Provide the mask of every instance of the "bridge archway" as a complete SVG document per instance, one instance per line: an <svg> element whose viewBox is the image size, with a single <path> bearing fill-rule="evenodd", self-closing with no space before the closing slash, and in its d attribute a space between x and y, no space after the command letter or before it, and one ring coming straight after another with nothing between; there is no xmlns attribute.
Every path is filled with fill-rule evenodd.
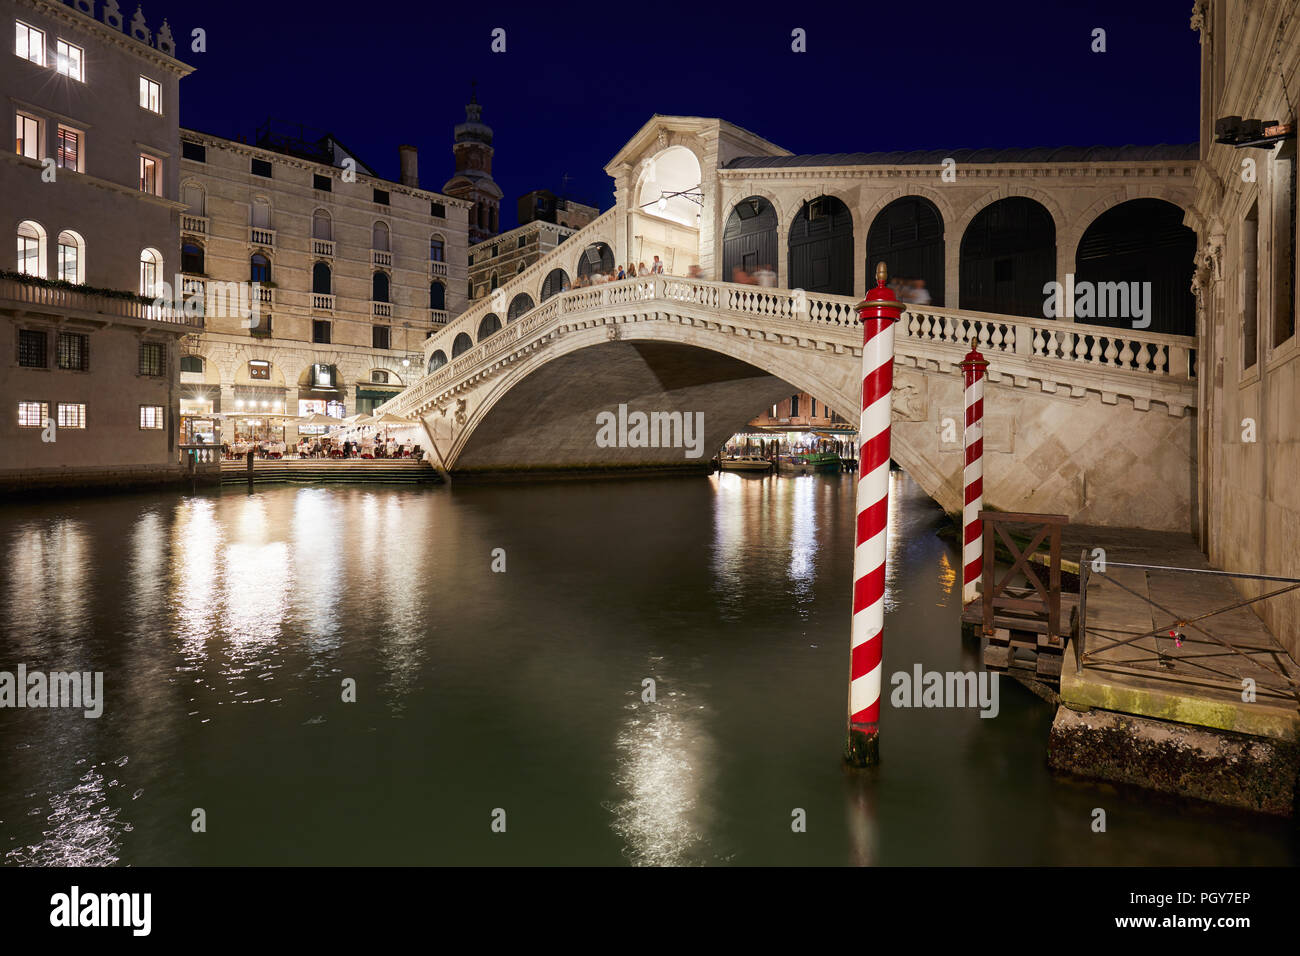
<svg viewBox="0 0 1300 956"><path fill-rule="evenodd" d="M851 211L843 201L833 196L820 195L804 203L792 221L788 241L788 286L810 292L840 295L853 295L854 278L853 263L853 223Z"/></svg>
<svg viewBox="0 0 1300 956"><path fill-rule="evenodd" d="M1173 203L1157 198L1137 198L1120 203L1099 215L1086 229L1079 241L1075 257L1075 285L1085 281L1093 283L1152 283L1148 331L1182 335L1195 335L1195 301L1191 285L1197 241L1195 232L1183 224L1184 211ZM1098 325L1132 328L1133 316L1103 316L1095 314L1079 320Z"/></svg>
<svg viewBox="0 0 1300 956"><path fill-rule="evenodd" d="M463 332L458 334L453 342L452 349L452 357L453 359L468 351L472 348L473 343L468 334Z"/></svg>
<svg viewBox="0 0 1300 956"><path fill-rule="evenodd" d="M1050 211L1036 200L1020 196L1011 196L994 201L975 215L962 236L960 252L960 307L964 310L1042 318L1045 299L1044 285L1056 278L1056 226Z"/></svg>
<svg viewBox="0 0 1300 956"><path fill-rule="evenodd" d="M778 267L777 211L771 202L760 196L749 196L739 201L732 209L727 219L723 234L723 265L721 277L723 281L732 281L737 268L752 276L760 266L767 265L775 271Z"/></svg>
<svg viewBox="0 0 1300 956"><path fill-rule="evenodd" d="M477 341L481 342L502 328L502 324L500 318L494 313L489 313L483 317L478 326L477 333Z"/></svg>
<svg viewBox="0 0 1300 956"><path fill-rule="evenodd" d="M554 268L547 274L542 284L540 291L539 301L543 302L562 291L570 284L568 274L561 268Z"/></svg>
<svg viewBox="0 0 1300 956"><path fill-rule="evenodd" d="M931 304L940 308L944 304L945 256L944 224L941 212L929 198L908 195L897 199L885 206L875 217L868 232L866 263L867 275L872 275L876 264L882 260L886 263L889 276L922 281L931 298Z"/></svg>
<svg viewBox="0 0 1300 956"><path fill-rule="evenodd" d="M593 273L610 274L614 269L614 256L611 247L603 241L598 241L592 243L585 248L579 258L576 271L579 277L590 277Z"/></svg>
<svg viewBox="0 0 1300 956"><path fill-rule="evenodd" d="M657 255L667 271L677 274L686 274L690 265L699 263L701 255L700 238L704 198L701 161L694 151L686 145L673 144L642 160L632 192L634 198L629 217L629 233L636 239L628 248L629 259L637 266L644 262L649 268Z"/></svg>
<svg viewBox="0 0 1300 956"><path fill-rule="evenodd" d="M525 313L534 308L534 302L531 296L526 293L519 293L511 300L507 315L507 324L513 323Z"/></svg>

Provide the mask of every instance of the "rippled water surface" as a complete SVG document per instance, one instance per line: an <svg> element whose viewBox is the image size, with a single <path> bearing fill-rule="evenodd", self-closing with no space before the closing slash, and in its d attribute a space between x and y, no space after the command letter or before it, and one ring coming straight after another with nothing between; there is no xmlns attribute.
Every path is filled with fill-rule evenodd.
<svg viewBox="0 0 1300 956"><path fill-rule="evenodd" d="M1291 863L1297 852L1287 824L1050 776L1044 758L1052 708L1012 682L1002 682L998 717L981 720L977 710L885 709L881 769L847 773L839 762L846 702L853 517L852 480L835 476L756 478L732 474L696 479L412 489L267 486L256 492L82 498L0 509L0 669L103 671L107 702L99 720L66 710L0 709L0 855L7 864L550 863L572 864ZM955 552L935 534L944 516L905 476L895 473L884 670L977 670L979 652L959 638ZM1107 833L1090 831L1093 807L1107 809ZM505 573L492 571L494 549L505 549ZM794 811L806 815L806 833L791 832ZM356 703L342 701L345 680L355 681ZM200 808L207 832L191 829Z"/></svg>

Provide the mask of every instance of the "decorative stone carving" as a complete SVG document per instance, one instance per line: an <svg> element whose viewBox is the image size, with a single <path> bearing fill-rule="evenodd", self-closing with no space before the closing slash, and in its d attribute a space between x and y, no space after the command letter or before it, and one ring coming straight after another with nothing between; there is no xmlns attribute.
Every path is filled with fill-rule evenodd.
<svg viewBox="0 0 1300 956"><path fill-rule="evenodd" d="M101 17L104 23L111 28L121 31L123 28L123 20L117 0L105 0L103 8L101 12Z"/></svg>
<svg viewBox="0 0 1300 956"><path fill-rule="evenodd" d="M174 55L175 48L174 43L174 38L168 22L165 18L158 32L156 46L160 51L170 56Z"/></svg>
<svg viewBox="0 0 1300 956"><path fill-rule="evenodd" d="M927 417L926 384L923 377L914 373L910 373L903 369L896 369L892 400L893 413L897 419L905 421L924 421Z"/></svg>
<svg viewBox="0 0 1300 956"><path fill-rule="evenodd" d="M1204 31L1207 20L1207 16L1208 0L1196 0L1193 6L1189 25L1192 30L1197 31L1201 34L1201 43L1205 40Z"/></svg>
<svg viewBox="0 0 1300 956"><path fill-rule="evenodd" d="M137 5L137 9L130 23L130 34L134 39L147 44L151 43L152 36L151 32L148 28L141 7Z"/></svg>
<svg viewBox="0 0 1300 956"><path fill-rule="evenodd" d="M622 334L620 328L616 325L609 327L607 331L607 337L610 341L614 341L620 339Z"/></svg>
<svg viewBox="0 0 1300 956"><path fill-rule="evenodd" d="M93 0L74 0L74 6L77 11L85 15L93 17L94 9Z"/></svg>

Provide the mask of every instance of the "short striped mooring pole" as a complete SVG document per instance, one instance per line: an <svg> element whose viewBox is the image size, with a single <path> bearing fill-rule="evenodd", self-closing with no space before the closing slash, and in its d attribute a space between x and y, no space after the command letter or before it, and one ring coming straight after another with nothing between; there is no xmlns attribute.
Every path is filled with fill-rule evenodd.
<svg viewBox="0 0 1300 956"><path fill-rule="evenodd" d="M979 352L973 339L971 349L960 364L964 380L964 466L963 549L962 553L963 571L962 607L977 599L977 583L982 576L983 562L982 525L979 516L983 506L982 427L985 370L989 364Z"/></svg>
<svg viewBox="0 0 1300 956"><path fill-rule="evenodd" d="M848 729L844 757L853 766L865 767L879 762L879 724L890 459L890 435L892 411L892 378L894 355L894 324L905 309L886 286L886 267L883 261L876 268L877 285L856 308L864 327L862 407L859 427L860 465L857 493Z"/></svg>

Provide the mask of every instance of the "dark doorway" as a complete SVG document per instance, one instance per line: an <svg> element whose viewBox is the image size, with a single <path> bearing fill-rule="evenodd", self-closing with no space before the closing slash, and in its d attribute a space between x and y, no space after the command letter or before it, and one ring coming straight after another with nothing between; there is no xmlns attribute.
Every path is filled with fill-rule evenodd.
<svg viewBox="0 0 1300 956"><path fill-rule="evenodd" d="M732 210L727 220L723 237L723 268L720 281L732 281L735 268L741 268L751 276L759 266L768 265L775 271L778 267L777 216L774 207L764 198L751 196L740 201Z"/></svg>
<svg viewBox="0 0 1300 956"><path fill-rule="evenodd" d="M921 280L929 293L932 305L942 307L944 303L944 225L938 208L929 200L922 197L909 196L893 201L881 210L872 223L867 237L866 276L873 277L877 263L885 261L889 278Z"/></svg>
<svg viewBox="0 0 1300 956"><path fill-rule="evenodd" d="M849 296L853 294L853 227L851 213L843 202L834 197L820 196L804 204L791 225L789 241L789 287L802 289L808 292Z"/></svg>
<svg viewBox="0 0 1300 956"><path fill-rule="evenodd" d="M606 243L598 242L590 245L585 249L579 260L577 272L579 276L589 276L596 272L607 275L614 270L614 258L612 250Z"/></svg>
<svg viewBox="0 0 1300 956"><path fill-rule="evenodd" d="M1047 297L1043 287L1055 279L1056 242L1054 221L1046 208L1034 200L1022 197L1009 197L990 204L976 215L962 237L960 256L960 307L964 310L1042 318Z"/></svg>

